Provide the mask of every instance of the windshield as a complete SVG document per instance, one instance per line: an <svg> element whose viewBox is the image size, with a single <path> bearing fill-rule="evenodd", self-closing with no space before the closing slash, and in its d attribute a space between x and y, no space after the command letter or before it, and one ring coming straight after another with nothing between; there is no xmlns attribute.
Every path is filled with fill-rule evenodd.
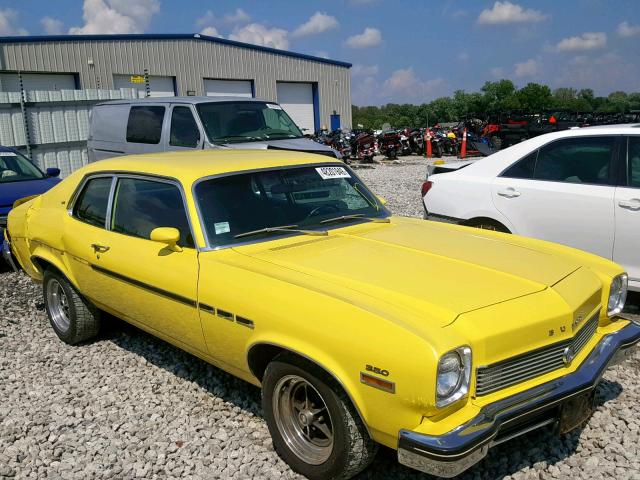
<svg viewBox="0 0 640 480"><path fill-rule="evenodd" d="M265 170L256 172L235 174L201 181L195 186L195 195L210 247L236 244L256 239L293 234L303 234L315 229L325 230L349 222L378 220L387 217L389 213L376 198L347 167L335 165L313 165L300 167Z"/></svg>
<svg viewBox="0 0 640 480"><path fill-rule="evenodd" d="M18 153L9 151L0 151L0 183L4 183L24 181L45 178L44 174L24 156Z"/></svg>
<svg viewBox="0 0 640 480"><path fill-rule="evenodd" d="M233 102L215 102L198 104L197 109L208 138L215 143L231 143L298 138L303 136L301 131L281 107L274 103L250 102L235 101Z"/></svg>

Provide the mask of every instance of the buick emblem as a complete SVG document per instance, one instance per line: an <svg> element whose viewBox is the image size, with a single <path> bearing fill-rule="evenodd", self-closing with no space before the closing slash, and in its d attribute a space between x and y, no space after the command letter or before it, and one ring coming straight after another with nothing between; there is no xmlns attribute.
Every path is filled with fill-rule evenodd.
<svg viewBox="0 0 640 480"><path fill-rule="evenodd" d="M562 356L563 363L567 366L570 365L575 356L575 352L573 348L573 346L569 346L564 349Z"/></svg>

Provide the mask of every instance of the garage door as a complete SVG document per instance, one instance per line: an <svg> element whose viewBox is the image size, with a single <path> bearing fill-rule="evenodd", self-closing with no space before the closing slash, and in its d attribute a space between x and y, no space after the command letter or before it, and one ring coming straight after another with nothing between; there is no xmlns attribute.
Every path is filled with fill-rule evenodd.
<svg viewBox="0 0 640 480"><path fill-rule="evenodd" d="M24 90L43 90L47 91L58 90L72 90L76 89L76 84L75 75L71 74L50 74L26 73L22 75ZM11 92L20 92L18 73L4 73L0 75L0 91Z"/></svg>
<svg viewBox="0 0 640 480"><path fill-rule="evenodd" d="M174 77L170 76L150 76L149 79L151 97L160 97L175 96L175 86ZM114 89L127 88L133 88L137 90L140 98L144 98L146 96L145 85L144 83L131 83L131 76L139 76L136 74L116 74L114 77Z"/></svg>
<svg viewBox="0 0 640 480"><path fill-rule="evenodd" d="M246 97L250 98L253 97L253 93L252 82L249 80L231 80L209 79L204 79L204 91L206 96L227 96Z"/></svg>
<svg viewBox="0 0 640 480"><path fill-rule="evenodd" d="M313 85L310 83L299 83L277 82L277 101L300 128L305 129L305 133L313 133L315 130L313 92Z"/></svg>

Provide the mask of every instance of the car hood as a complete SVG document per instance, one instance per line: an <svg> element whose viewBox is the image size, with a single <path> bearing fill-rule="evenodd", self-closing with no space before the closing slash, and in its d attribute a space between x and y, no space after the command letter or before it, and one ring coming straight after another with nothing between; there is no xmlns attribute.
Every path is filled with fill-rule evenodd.
<svg viewBox="0 0 640 480"><path fill-rule="evenodd" d="M332 284L342 297L348 292L357 294L360 298L369 297L409 311L423 319L431 319L441 326L449 325L461 314L544 290L579 269L580 265L565 258L510 243L508 235L500 239L484 235L483 231L395 217L390 224L371 223L332 230L327 237L296 237L288 244L265 249L269 242L236 249L252 257L284 267L287 271L299 273Z"/></svg>
<svg viewBox="0 0 640 480"><path fill-rule="evenodd" d="M333 149L326 145L321 144L308 138L297 138L293 139L288 139L264 141L260 141L236 143L224 144L229 147L236 149L273 149L288 150L308 152L333 152Z"/></svg>
<svg viewBox="0 0 640 480"><path fill-rule="evenodd" d="M47 177L47 178L32 180L12 182L2 183L0 185L0 212L8 211L16 200L29 196L43 193L51 188L61 181L56 178Z"/></svg>

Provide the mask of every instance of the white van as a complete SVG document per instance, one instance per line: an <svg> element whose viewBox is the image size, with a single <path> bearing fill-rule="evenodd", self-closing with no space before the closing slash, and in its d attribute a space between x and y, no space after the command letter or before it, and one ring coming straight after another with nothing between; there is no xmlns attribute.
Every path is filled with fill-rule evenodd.
<svg viewBox="0 0 640 480"><path fill-rule="evenodd" d="M270 149L295 150L341 158L339 152L303 136L303 132L277 103L253 99L230 97L173 97L161 98L150 98L112 101L98 104L93 107L90 116L90 131L88 141L88 156L90 162L121 155L168 151L217 148Z"/></svg>

